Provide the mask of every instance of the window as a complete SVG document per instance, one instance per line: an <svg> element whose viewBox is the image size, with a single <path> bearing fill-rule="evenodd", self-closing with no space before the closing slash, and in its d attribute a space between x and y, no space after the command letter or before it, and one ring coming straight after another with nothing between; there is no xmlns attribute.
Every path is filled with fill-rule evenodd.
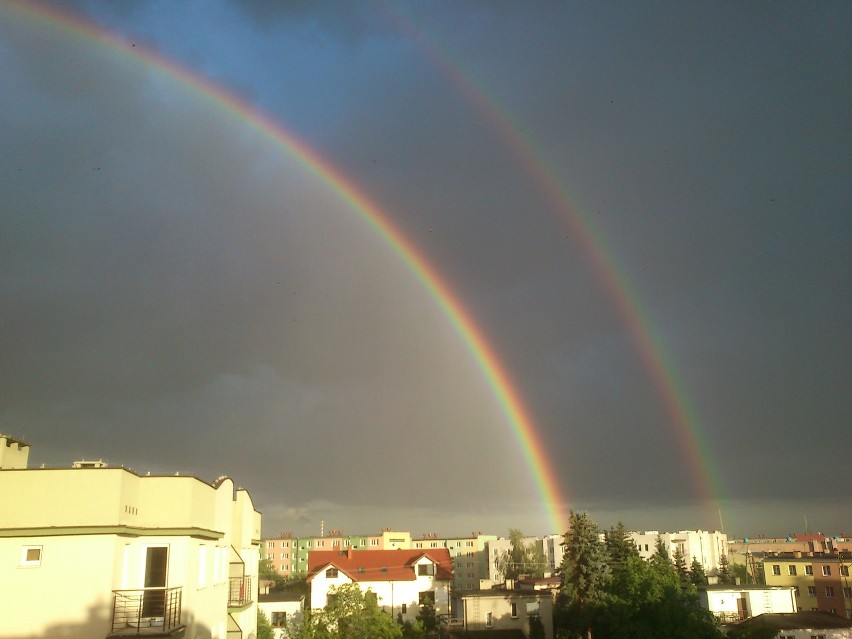
<svg viewBox="0 0 852 639"><path fill-rule="evenodd" d="M822 575L825 576L830 576L831 574L831 567L827 565L823 565L822 568Z"/></svg>
<svg viewBox="0 0 852 639"><path fill-rule="evenodd" d="M324 545L324 540L317 540L316 545L318 547L323 547Z"/></svg>
<svg viewBox="0 0 852 639"><path fill-rule="evenodd" d="M419 593L418 600L419 605L430 605L434 606L435 602L435 595L434 591L423 591Z"/></svg>
<svg viewBox="0 0 852 639"><path fill-rule="evenodd" d="M840 572L841 576L849 577L849 566L845 565L841 565L843 566L840 566Z"/></svg>
<svg viewBox="0 0 852 639"><path fill-rule="evenodd" d="M805 568L805 574L808 575L813 575L813 566L811 565L806 565Z"/></svg>
<svg viewBox="0 0 852 639"><path fill-rule="evenodd" d="M472 547L474 545L473 542L474 541L466 541L465 544L468 547Z"/></svg>
<svg viewBox="0 0 852 639"><path fill-rule="evenodd" d="M273 541L269 541L271 542L267 542L267 547L270 549L274 549L275 545L275 542Z"/></svg>
<svg viewBox="0 0 852 639"><path fill-rule="evenodd" d="M797 567L794 565L789 565L788 568L788 574L791 576L796 576L797 574Z"/></svg>
<svg viewBox="0 0 852 639"><path fill-rule="evenodd" d="M401 606L401 612L403 613L407 613L407 604L405 603L404 602Z"/></svg>
<svg viewBox="0 0 852 639"><path fill-rule="evenodd" d="M772 568L772 574L777 576L781 574L780 565L773 565Z"/></svg>
<svg viewBox="0 0 852 639"><path fill-rule="evenodd" d="M833 597L834 595L834 590L833 586L826 586L825 591L826 597Z"/></svg>
<svg viewBox="0 0 852 639"><path fill-rule="evenodd" d="M325 576L330 579L337 578L339 573L337 568L331 567L326 570Z"/></svg>
<svg viewBox="0 0 852 639"><path fill-rule="evenodd" d="M816 596L816 587L814 586L808 586L808 595L812 597Z"/></svg>
<svg viewBox="0 0 852 639"><path fill-rule="evenodd" d="M270 621L273 627L283 627L286 622L286 612L272 612Z"/></svg>
<svg viewBox="0 0 852 639"><path fill-rule="evenodd" d="M844 597L848 598L852 598L852 587L843 587L843 589Z"/></svg>
<svg viewBox="0 0 852 639"><path fill-rule="evenodd" d="M373 546L377 546L379 542L379 540L377 539L371 539L370 541L370 545Z"/></svg>
<svg viewBox="0 0 852 639"><path fill-rule="evenodd" d="M21 554L21 566L27 566L31 567L40 566L42 555L42 546L23 546Z"/></svg>
<svg viewBox="0 0 852 639"><path fill-rule="evenodd" d="M418 564L418 576L433 576L435 573L435 565L430 563L431 564Z"/></svg>
<svg viewBox="0 0 852 639"><path fill-rule="evenodd" d="M493 620L493 613L491 612L487 612L486 615L486 627L490 628L491 626L492 628Z"/></svg>
<svg viewBox="0 0 852 639"><path fill-rule="evenodd" d="M798 597L800 593L799 587L798 585L794 585L793 587L795 596L797 596Z"/></svg>
<svg viewBox="0 0 852 639"><path fill-rule="evenodd" d="M518 617L517 610L517 603L513 602L511 604L511 618L515 619Z"/></svg>

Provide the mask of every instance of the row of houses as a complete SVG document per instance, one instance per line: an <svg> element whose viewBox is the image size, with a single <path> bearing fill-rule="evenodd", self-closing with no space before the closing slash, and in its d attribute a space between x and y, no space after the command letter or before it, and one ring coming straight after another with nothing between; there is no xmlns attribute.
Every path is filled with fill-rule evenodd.
<svg viewBox="0 0 852 639"><path fill-rule="evenodd" d="M270 566L283 577L308 573L310 552L337 550L447 549L453 561L453 590L475 590L505 582L500 558L512 548L509 539L479 532L460 537L440 537L434 533L426 533L415 539L409 531L395 531L385 527L378 534L358 535L344 535L337 529L316 536L295 537L286 531L275 538L262 539L263 556ZM678 549L689 565L695 560L702 565L708 574L716 574L727 546L727 535L716 531L681 531L674 533L652 531L630 532L640 555L647 560L653 554L659 538L672 556ZM544 561L542 566L531 567L530 572L541 572L546 575L555 574L563 559L562 535L552 534L539 537L524 537L523 544L538 546Z"/></svg>
<svg viewBox="0 0 852 639"><path fill-rule="evenodd" d="M414 620L424 604L433 606L446 632L441 636L452 637L456 633L483 631L512 633L520 639L531 636L533 624L538 624L545 637L552 639L554 602L560 586L560 578L528 578L493 586L487 582L482 589L457 591L452 588L452 562L448 549L380 550L358 550L350 548L344 551L316 551L310 554L307 581L310 586L310 607L317 609L324 608L335 588L354 583L365 593L369 593L387 614L409 621ZM699 605L715 615L720 625L729 628L752 625L774 629L777 637L785 639L849 639L852 634L852 621L827 611L800 611L794 586L709 584L699 588ZM303 614L304 597L270 595L261 605L275 626L282 627L288 620Z"/></svg>

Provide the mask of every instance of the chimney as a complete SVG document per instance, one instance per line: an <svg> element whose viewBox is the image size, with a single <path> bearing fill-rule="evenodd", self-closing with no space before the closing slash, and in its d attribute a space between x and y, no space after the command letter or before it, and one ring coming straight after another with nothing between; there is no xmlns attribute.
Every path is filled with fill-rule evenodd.
<svg viewBox="0 0 852 639"><path fill-rule="evenodd" d="M351 560L353 557L353 551L354 553L352 546L349 546L347 549L346 554L347 558Z"/></svg>

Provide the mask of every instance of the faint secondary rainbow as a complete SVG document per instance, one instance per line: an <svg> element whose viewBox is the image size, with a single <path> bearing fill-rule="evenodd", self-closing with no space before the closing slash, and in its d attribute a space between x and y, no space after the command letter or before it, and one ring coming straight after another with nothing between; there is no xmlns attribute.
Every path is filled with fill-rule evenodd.
<svg viewBox="0 0 852 639"><path fill-rule="evenodd" d="M24 21L31 21L90 44L103 47L154 68L177 83L218 106L222 111L263 134L328 186L372 228L407 267L433 298L476 362L511 427L540 499L552 532L560 533L566 530L566 516L568 502L550 462L533 420L514 383L483 332L449 286L418 249L408 240L385 212L324 158L276 121L258 111L235 94L195 74L171 60L138 43L132 43L65 11L38 3L12 0L0 8L11 7Z"/></svg>
<svg viewBox="0 0 852 639"><path fill-rule="evenodd" d="M708 505L708 513L721 513L722 482L714 470L712 451L704 435L695 411L684 388L675 364L666 347L664 338L653 326L647 309L642 305L637 286L632 284L626 267L621 263L589 216L584 215L530 140L521 134L522 128L513 122L506 112L481 84L474 81L469 73L399 10L389 6L386 13L397 29L418 46L476 111L503 142L507 145L539 190L566 224L571 236L577 241L607 294L621 316L642 363L660 399L679 447L687 461L691 482L698 497Z"/></svg>

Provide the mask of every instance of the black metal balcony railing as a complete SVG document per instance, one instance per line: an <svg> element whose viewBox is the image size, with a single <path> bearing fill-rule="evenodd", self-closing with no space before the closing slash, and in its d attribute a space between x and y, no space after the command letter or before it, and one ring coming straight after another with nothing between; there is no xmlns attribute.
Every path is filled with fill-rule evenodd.
<svg viewBox="0 0 852 639"><path fill-rule="evenodd" d="M112 634L145 634L154 631L166 632L181 625L182 588L148 588L133 590L113 590L113 609Z"/></svg>
<svg viewBox="0 0 852 639"><path fill-rule="evenodd" d="M229 578L229 594L228 605L231 607L238 607L246 605L253 601L253 587L252 589L253 580L252 576L245 576Z"/></svg>

